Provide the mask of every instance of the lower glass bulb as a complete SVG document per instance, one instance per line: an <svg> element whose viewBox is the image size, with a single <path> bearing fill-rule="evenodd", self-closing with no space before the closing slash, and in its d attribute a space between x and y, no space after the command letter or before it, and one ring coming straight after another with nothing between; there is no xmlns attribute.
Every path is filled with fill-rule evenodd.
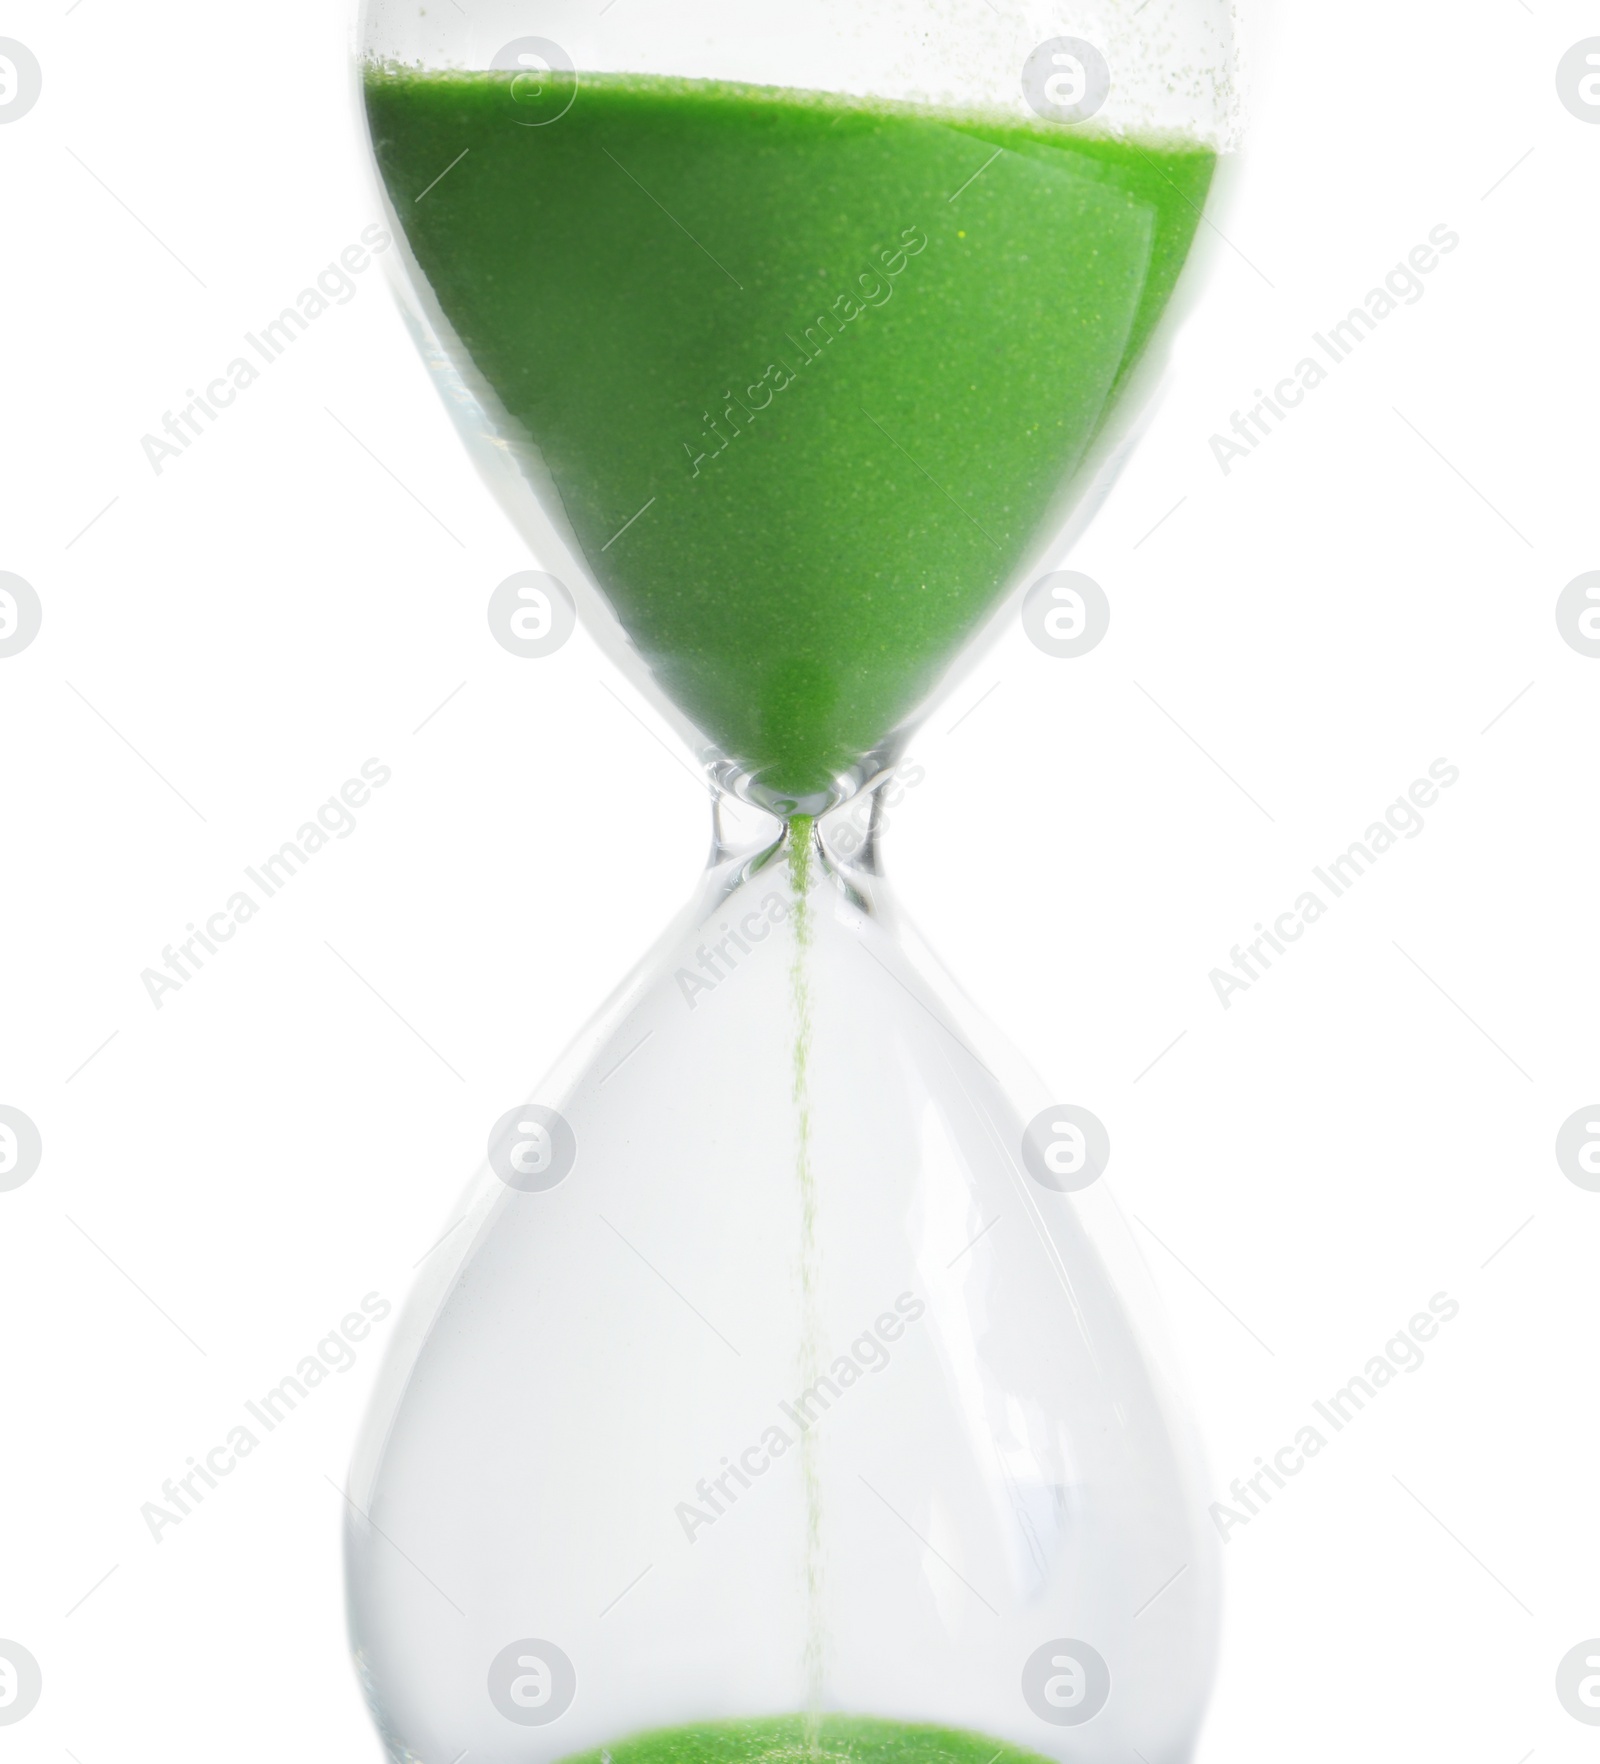
<svg viewBox="0 0 1600 1764"><path fill-rule="evenodd" d="M1140 1265L1083 1133L1039 1115L1048 1099L955 997L913 936L896 934L882 880L843 851L859 802L760 851L718 852L699 901L618 994L561 1070L496 1127L487 1164L413 1301L392 1349L349 1488L349 1604L359 1673L392 1757L434 1764L535 1764L590 1751L614 1764L747 1764L791 1755L995 1764L1009 1747L1084 1764L1175 1764L1190 1756L1211 1677L1218 1575L1191 1447L1135 1294Z"/></svg>

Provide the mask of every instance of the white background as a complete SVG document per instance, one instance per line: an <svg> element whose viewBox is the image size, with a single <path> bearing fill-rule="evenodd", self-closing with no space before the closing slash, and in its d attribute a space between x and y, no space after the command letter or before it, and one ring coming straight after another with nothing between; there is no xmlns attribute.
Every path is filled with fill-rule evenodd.
<svg viewBox="0 0 1600 1764"><path fill-rule="evenodd" d="M1368 4L1288 13L1258 50L1249 157L1156 423L1074 561L1107 588L1112 633L1087 659L1049 660L1013 630L916 744L928 776L892 817L891 870L930 942L1057 1089L1109 1124L1115 1180L1172 1314L1219 1496L1441 1290L1461 1305L1428 1354L1229 1544L1224 1662L1202 1758L1589 1760L1598 1740L1555 1700L1556 1661L1600 1628L1594 1380L1600 1203L1557 1170L1556 1127L1598 1095L1594 913L1600 671L1558 638L1555 594L1596 556L1595 210L1600 135L1559 106L1553 70L1596 15L1560 0ZM138 1512L370 1291L400 1300L486 1137L688 893L705 847L704 798L582 633L550 661L517 662L489 641L487 593L528 559L466 463L376 271L159 479L138 444L374 218L346 85L346 17L321 0L258 8L8 0L0 21L44 66L43 100L0 138L5 253L1 567L27 577L45 605L39 640L0 667L0 1096L40 1125L41 1170L0 1202L0 1629L40 1658L45 1698L0 1740L0 1759L350 1759L377 1755L343 1645L338 1492L381 1338L157 1546ZM373 755L395 774L339 840L157 1013L138 976ZM1224 478L1206 442L1442 221L1462 244L1272 439ZM1226 1012L1206 977L1442 755L1461 769L1426 821Z"/></svg>

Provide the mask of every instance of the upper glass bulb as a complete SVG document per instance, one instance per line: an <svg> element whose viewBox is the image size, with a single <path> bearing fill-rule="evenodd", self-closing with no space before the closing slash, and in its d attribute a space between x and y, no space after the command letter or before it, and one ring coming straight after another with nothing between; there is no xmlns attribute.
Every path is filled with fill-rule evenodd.
<svg viewBox="0 0 1600 1764"><path fill-rule="evenodd" d="M376 161L402 239L407 308L452 410L527 539L723 783L780 814L821 811L883 770L966 642L1051 555L1126 423L1233 125L1232 41L1227 0L1102 0L1061 8L832 0L774 10L719 0L612 0L601 6L474 0L367 0L361 31L363 94Z"/></svg>

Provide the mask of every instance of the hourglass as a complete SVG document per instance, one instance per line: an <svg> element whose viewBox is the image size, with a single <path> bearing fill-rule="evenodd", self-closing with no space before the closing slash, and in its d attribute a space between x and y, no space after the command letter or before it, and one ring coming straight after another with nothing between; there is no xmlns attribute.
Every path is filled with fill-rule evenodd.
<svg viewBox="0 0 1600 1764"><path fill-rule="evenodd" d="M548 575L528 589L533 640L567 600L703 765L714 799L711 857L695 900L526 1103L495 1124L484 1169L397 1331L350 1480L349 1615L361 1684L391 1757L423 1764L533 1764L583 1754L605 1764L747 1764L825 1756L874 1764L1011 1764L1018 1756L1170 1764L1190 1756L1213 1668L1216 1574L1191 1445L1104 1172L1108 1144L1093 1115L1053 1101L955 991L893 907L879 862L885 795L921 714L1062 548L1125 447L1233 119L1227 0L1086 0L1068 7L832 0L773 10L725 0L366 0L358 69L409 322L462 435Z"/></svg>

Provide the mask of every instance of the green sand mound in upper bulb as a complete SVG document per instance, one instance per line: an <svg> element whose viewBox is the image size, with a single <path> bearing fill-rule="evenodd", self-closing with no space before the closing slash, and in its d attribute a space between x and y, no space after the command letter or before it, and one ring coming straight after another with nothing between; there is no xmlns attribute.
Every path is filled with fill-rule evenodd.
<svg viewBox="0 0 1600 1764"><path fill-rule="evenodd" d="M911 712L1008 581L1106 418L1165 305L1190 245L1216 162L1212 152L782 90L641 77L581 75L570 110L540 127L520 123L510 73L428 73L373 66L364 89L377 161L416 258L453 330L510 417L538 446L593 574L663 686L719 748L780 796L815 796Z"/></svg>
<svg viewBox="0 0 1600 1764"><path fill-rule="evenodd" d="M955 1764L1043 1764L1039 1754L963 1730L865 1717L827 1715L821 1716L813 1749L810 1726L801 1715L672 1727L636 1735L605 1747L613 1764L817 1764ZM562 1764L604 1764L599 1749L570 1757Z"/></svg>

